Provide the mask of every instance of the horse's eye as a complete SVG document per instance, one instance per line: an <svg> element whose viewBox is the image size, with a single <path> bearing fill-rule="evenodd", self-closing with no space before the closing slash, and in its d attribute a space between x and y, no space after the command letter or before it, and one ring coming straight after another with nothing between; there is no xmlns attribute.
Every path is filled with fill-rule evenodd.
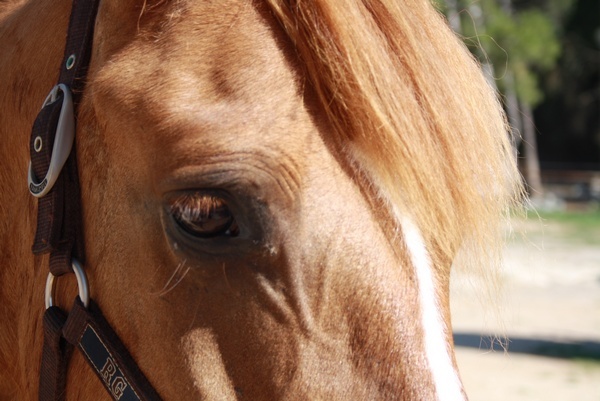
<svg viewBox="0 0 600 401"><path fill-rule="evenodd" d="M170 212L174 219L181 228L191 235L202 238L211 238L219 236L227 236L234 237L239 234L239 229L235 220L226 202L222 199L213 195L195 192L195 193L181 195L173 200L170 205Z"/></svg>

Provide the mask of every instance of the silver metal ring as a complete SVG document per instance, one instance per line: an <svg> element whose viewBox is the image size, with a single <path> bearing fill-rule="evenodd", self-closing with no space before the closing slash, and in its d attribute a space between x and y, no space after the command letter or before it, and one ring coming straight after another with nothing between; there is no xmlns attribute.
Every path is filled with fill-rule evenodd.
<svg viewBox="0 0 600 401"><path fill-rule="evenodd" d="M80 263L76 259L72 259L72 268L77 280L79 296L84 306L87 308L89 304L90 295L89 294L89 288L87 278L83 268ZM46 283L45 292L45 305L46 309L54 305L53 297L54 289L54 282L55 276L51 273L49 273Z"/></svg>

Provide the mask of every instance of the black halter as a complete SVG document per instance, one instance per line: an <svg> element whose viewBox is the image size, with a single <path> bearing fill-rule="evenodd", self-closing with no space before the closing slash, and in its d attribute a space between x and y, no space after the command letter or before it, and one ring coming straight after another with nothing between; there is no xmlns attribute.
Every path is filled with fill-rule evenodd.
<svg viewBox="0 0 600 401"><path fill-rule="evenodd" d="M46 288L46 309L43 320L44 326L44 340L39 387L39 400L48 401L64 400L65 392L67 365L74 347L78 347L109 393L115 400L128 401L160 400L159 396L138 367L125 347L103 316L99 308L89 297L88 284L82 265L85 261L79 181L74 143L77 107L84 87L91 53L94 27L99 0L74 0L71 13L65 49L58 82L46 99L33 125L30 143L31 164L29 170L29 188L31 193L38 198L38 216L36 234L32 250L34 254L50 253L49 272ZM79 296L68 314L53 304L52 297L54 278L68 273L75 273L79 288Z"/></svg>

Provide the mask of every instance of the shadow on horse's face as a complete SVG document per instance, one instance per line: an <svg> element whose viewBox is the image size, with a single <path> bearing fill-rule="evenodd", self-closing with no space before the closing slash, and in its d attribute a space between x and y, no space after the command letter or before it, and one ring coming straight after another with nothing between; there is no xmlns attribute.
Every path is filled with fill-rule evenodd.
<svg viewBox="0 0 600 401"><path fill-rule="evenodd" d="M406 251L395 251L394 234L376 221L386 214L373 209L328 139L329 128L283 36L266 12L248 5L230 4L217 12L211 2L199 2L184 8L170 7L172 18L161 26L150 14L140 19L140 34L123 43L113 40L124 30L136 31L136 14L115 14L108 3L101 7L87 99L82 106L81 171L89 269L95 297L150 379L166 399L252 399L414 399L416 391L423 400L433 398L432 380L424 359L416 279Z"/></svg>

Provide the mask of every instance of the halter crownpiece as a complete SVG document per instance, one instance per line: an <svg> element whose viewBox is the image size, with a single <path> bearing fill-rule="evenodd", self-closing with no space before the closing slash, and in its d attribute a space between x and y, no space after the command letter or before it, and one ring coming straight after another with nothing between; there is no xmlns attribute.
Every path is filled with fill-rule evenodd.
<svg viewBox="0 0 600 401"><path fill-rule="evenodd" d="M50 253L49 271L45 293L46 310L43 317L44 339L39 386L39 401L63 401L65 396L67 366L74 347L79 349L113 399L123 401L159 401L160 397L150 384L90 296L88 282L82 265L85 261L79 181L74 143L76 111L85 82L91 53L93 33L99 0L74 0L71 12L64 55L58 83L49 93L33 125L30 143L31 160L28 172L28 186L32 195L38 198L38 218L35 238L32 250L34 254ZM75 273L78 282L79 296L68 314L53 303L54 283L57 277L71 272Z"/></svg>

